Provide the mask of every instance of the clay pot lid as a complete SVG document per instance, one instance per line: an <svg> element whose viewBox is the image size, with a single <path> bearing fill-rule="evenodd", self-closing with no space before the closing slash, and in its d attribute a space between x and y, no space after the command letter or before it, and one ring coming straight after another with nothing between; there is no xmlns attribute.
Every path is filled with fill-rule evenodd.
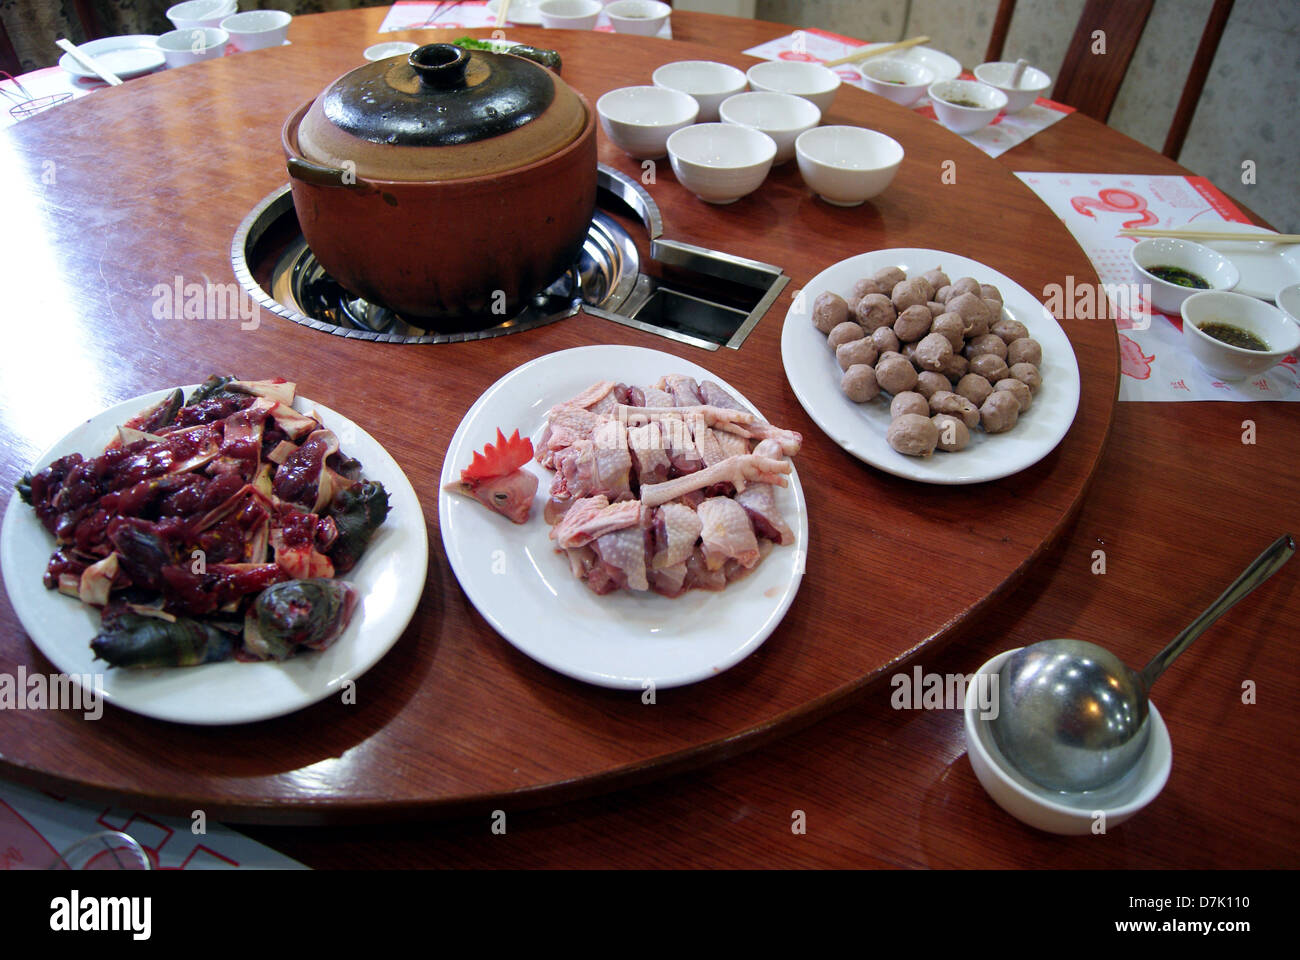
<svg viewBox="0 0 1300 960"><path fill-rule="evenodd" d="M577 94L549 70L522 57L461 48L450 44L430 44L403 55L368 64L340 77L318 97L298 126L298 146L306 159L338 168L351 161L358 176L398 180L440 180L486 175L522 166L552 154L576 140L586 123L586 109Z"/></svg>

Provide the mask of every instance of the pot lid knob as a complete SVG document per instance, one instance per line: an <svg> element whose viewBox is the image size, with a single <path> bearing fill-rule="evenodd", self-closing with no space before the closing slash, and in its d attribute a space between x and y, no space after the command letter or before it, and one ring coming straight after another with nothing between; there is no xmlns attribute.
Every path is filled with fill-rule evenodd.
<svg viewBox="0 0 1300 960"><path fill-rule="evenodd" d="M465 86L465 75L471 59L469 51L456 45L438 43L421 46L409 54L408 63L416 73L423 87L441 90L448 90Z"/></svg>

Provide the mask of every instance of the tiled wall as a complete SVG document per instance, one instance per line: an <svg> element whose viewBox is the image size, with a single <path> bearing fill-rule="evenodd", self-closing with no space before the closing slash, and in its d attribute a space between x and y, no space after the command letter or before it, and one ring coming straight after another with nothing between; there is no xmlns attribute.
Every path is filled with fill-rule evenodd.
<svg viewBox="0 0 1300 960"><path fill-rule="evenodd" d="M1295 0L1237 0L1223 37L1179 161L1285 232L1300 232L1300 128L1296 122L1300 82L1300 3ZM983 60L998 0L757 0L756 17L804 26L818 26L866 40L893 40L924 34L933 38L932 45L953 55L969 69ZM1161 150L1213 0L1157 0L1111 114L1109 125L1157 151ZM1025 57L1054 76L1059 69L1085 0L1019 0L1004 50L1005 58ZM1242 184L1242 163L1254 160L1256 184Z"/></svg>

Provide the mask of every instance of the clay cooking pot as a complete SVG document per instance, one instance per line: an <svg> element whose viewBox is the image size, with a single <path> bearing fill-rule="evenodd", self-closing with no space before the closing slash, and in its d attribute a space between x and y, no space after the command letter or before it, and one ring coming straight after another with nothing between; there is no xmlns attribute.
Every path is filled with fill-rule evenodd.
<svg viewBox="0 0 1300 960"><path fill-rule="evenodd" d="M404 56L377 61L346 74L288 118L281 133L295 208L306 241L326 271L349 291L436 331L460 330L499 324L561 275L578 257L595 207L597 173L595 115L584 98L550 70L520 57L431 43Z"/></svg>

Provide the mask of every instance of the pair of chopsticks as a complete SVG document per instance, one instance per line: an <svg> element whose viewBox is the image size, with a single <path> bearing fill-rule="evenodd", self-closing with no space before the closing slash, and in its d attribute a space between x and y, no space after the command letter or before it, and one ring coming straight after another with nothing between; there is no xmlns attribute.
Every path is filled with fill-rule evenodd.
<svg viewBox="0 0 1300 960"><path fill-rule="evenodd" d="M496 27L503 27L506 23L511 0L501 0L496 17Z"/></svg>
<svg viewBox="0 0 1300 960"><path fill-rule="evenodd" d="M1197 242L1247 242L1258 241L1287 244L1300 243L1300 234L1281 234L1181 229L1134 228L1119 231L1117 236L1139 238L1170 238L1181 239Z"/></svg>
<svg viewBox="0 0 1300 960"><path fill-rule="evenodd" d="M931 39L927 36L921 36L895 43L872 47L861 47L845 56L840 58L825 62L824 66L833 67L884 54L906 49L926 43Z"/></svg>

